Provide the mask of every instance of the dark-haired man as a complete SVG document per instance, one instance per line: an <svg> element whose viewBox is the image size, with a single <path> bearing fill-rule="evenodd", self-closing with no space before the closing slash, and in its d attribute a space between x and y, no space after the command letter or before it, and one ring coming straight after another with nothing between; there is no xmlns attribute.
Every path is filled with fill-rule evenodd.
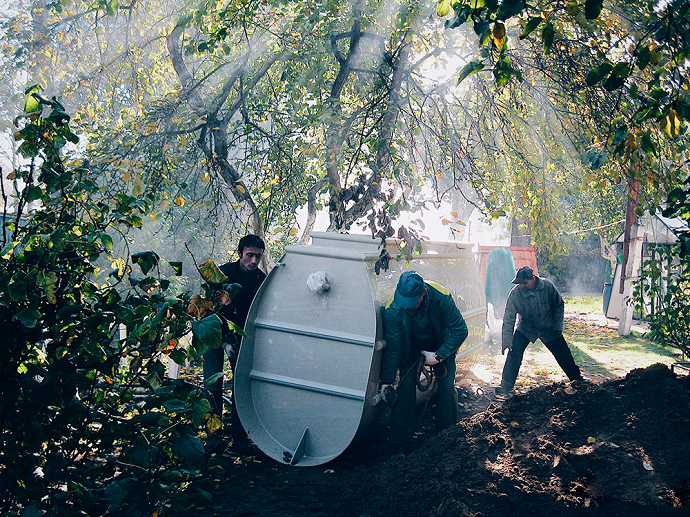
<svg viewBox="0 0 690 517"><path fill-rule="evenodd" d="M266 275L259 267L265 248L264 240L250 233L239 240L237 252L240 259L223 264L219 268L231 283L236 283L242 286L241 290L231 301L226 298L219 312L220 319L228 320L243 329L252 302ZM211 384L207 381L215 375L223 371L224 354L227 354L234 374L240 347L240 336L223 324L222 347L207 350L203 357L203 368L204 382L214 413L222 417L223 401L223 377ZM249 441L240 423L236 408L234 390L233 391L233 401L230 420L233 449L239 452L245 451L250 446ZM211 446L218 446L218 438L210 442Z"/></svg>
<svg viewBox="0 0 690 517"><path fill-rule="evenodd" d="M571 381L581 381L582 377L579 369L562 334L563 330L564 304L563 299L554 285L550 280L534 275L532 268L525 266L518 269L512 283L516 285L508 295L502 329L502 353L508 352L502 375L501 386L494 389L497 396L505 396L511 393L518 375L525 349L530 343L540 339L555 358L560 366ZM515 330L516 318L518 326Z"/></svg>

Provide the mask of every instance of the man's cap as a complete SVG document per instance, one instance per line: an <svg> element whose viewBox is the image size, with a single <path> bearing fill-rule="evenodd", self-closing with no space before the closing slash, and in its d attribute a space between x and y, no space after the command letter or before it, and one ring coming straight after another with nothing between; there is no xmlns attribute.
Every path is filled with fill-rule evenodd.
<svg viewBox="0 0 690 517"><path fill-rule="evenodd" d="M424 291L425 287L423 279L416 271L409 270L401 273L394 295L394 301L399 307L407 309L415 307L420 297Z"/></svg>
<svg viewBox="0 0 690 517"><path fill-rule="evenodd" d="M512 281L513 284L518 284L524 282L533 278L534 276L533 269L528 266L523 266L517 270L515 277Z"/></svg>

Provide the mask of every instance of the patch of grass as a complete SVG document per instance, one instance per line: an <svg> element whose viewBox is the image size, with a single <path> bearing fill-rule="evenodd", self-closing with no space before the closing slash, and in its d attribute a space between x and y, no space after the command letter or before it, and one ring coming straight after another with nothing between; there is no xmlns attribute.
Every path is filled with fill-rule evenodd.
<svg viewBox="0 0 690 517"><path fill-rule="evenodd" d="M583 314L603 314L603 296L564 296L565 311L567 312Z"/></svg>

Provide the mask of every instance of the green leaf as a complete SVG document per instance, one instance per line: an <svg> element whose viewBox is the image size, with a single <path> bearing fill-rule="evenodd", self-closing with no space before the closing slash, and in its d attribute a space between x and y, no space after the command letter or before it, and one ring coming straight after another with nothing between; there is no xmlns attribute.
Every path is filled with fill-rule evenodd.
<svg viewBox="0 0 690 517"><path fill-rule="evenodd" d="M8 293L11 300L16 302L25 300L27 297L28 288L27 290L27 276L19 273L13 276L9 284L8 289Z"/></svg>
<svg viewBox="0 0 690 517"><path fill-rule="evenodd" d="M648 154L655 154L656 150L652 140L648 131L642 135L640 146L641 150Z"/></svg>
<svg viewBox="0 0 690 517"><path fill-rule="evenodd" d="M585 13L586 19L591 20L598 18L603 8L603 0L586 0L585 5Z"/></svg>
<svg viewBox="0 0 690 517"><path fill-rule="evenodd" d="M39 98L35 95L42 89L40 85L37 84L29 87L25 90L26 97L24 107L24 113L34 113L38 112L42 110L41 105Z"/></svg>
<svg viewBox="0 0 690 517"><path fill-rule="evenodd" d="M175 272L175 276L181 276L182 274L183 263L181 262L169 262L169 265L173 268Z"/></svg>
<svg viewBox="0 0 690 517"><path fill-rule="evenodd" d="M201 466L205 457L205 452L204 447L200 439L194 436L188 434L176 439L173 443L173 452L185 461L189 467L196 468Z"/></svg>
<svg viewBox="0 0 690 517"><path fill-rule="evenodd" d="M643 46L638 49L636 59L636 63L639 69L642 70L649 64L651 56L651 52L649 46Z"/></svg>
<svg viewBox="0 0 690 517"><path fill-rule="evenodd" d="M604 88L609 91L613 91L623 86L625 82L625 80L629 75L629 64L626 62L620 62L615 65L612 70L610 75L604 84Z"/></svg>
<svg viewBox="0 0 690 517"><path fill-rule="evenodd" d="M243 337L246 337L246 334L243 329L228 319L227 324L230 330Z"/></svg>
<svg viewBox="0 0 690 517"><path fill-rule="evenodd" d="M478 44L481 46L485 44L489 37L490 22L486 21L475 21L474 25L474 29L475 33L479 36L479 40Z"/></svg>
<svg viewBox="0 0 690 517"><path fill-rule="evenodd" d="M184 401L179 399L172 399L164 402L163 406L168 412L173 413L183 411L189 408L188 404Z"/></svg>
<svg viewBox="0 0 690 517"><path fill-rule="evenodd" d="M549 22L547 22L544 27L542 31L542 38L544 49L544 53L547 54L549 53L554 41L555 35L555 30L553 24Z"/></svg>
<svg viewBox="0 0 690 517"><path fill-rule="evenodd" d="M43 198L43 192L41 188L35 185L31 185L26 188L25 193L25 199L27 203L29 203Z"/></svg>
<svg viewBox="0 0 690 517"><path fill-rule="evenodd" d="M113 239L107 233L103 232L97 232L97 235L105 248L111 251L113 247Z"/></svg>
<svg viewBox="0 0 690 517"><path fill-rule="evenodd" d="M541 17L531 17L522 32L518 37L520 40L525 39L530 34L541 24L544 19Z"/></svg>
<svg viewBox="0 0 690 517"><path fill-rule="evenodd" d="M589 72L586 78L586 82L589 86L593 86L599 82L610 73L613 69L613 65L608 62L603 62Z"/></svg>
<svg viewBox="0 0 690 517"><path fill-rule="evenodd" d="M221 380L225 377L223 372L219 372L217 373L212 375L205 380L205 384L208 385L212 385Z"/></svg>
<svg viewBox="0 0 690 517"><path fill-rule="evenodd" d="M159 264L159 256L155 252L151 251L146 251L132 255L132 262L139 265L142 271L145 275L155 266Z"/></svg>
<svg viewBox="0 0 690 517"><path fill-rule="evenodd" d="M195 428L199 428L206 418L211 412L211 408L210 404L208 400L204 398L201 398L194 403L192 413L192 423Z"/></svg>
<svg viewBox="0 0 690 517"><path fill-rule="evenodd" d="M31 309L22 309L17 313L16 318L19 321L27 328L34 328L42 315L39 311Z"/></svg>
<svg viewBox="0 0 690 517"><path fill-rule="evenodd" d="M227 294L228 298L232 301L242 290L242 285L237 283L230 283L228 284L223 284L223 288Z"/></svg>
<svg viewBox="0 0 690 517"><path fill-rule="evenodd" d="M83 309L84 305L82 304L75 304L73 305L66 305L60 308L57 313L59 317L67 318L71 317L79 313Z"/></svg>
<svg viewBox="0 0 690 517"><path fill-rule="evenodd" d="M222 322L216 314L212 314L199 321L192 321L193 343L200 356L210 348L216 348L221 345L222 335Z"/></svg>
<svg viewBox="0 0 690 517"><path fill-rule="evenodd" d="M496 16L498 20L506 20L522 12L525 8L525 4L524 0L504 0L501 4L499 8Z"/></svg>
<svg viewBox="0 0 690 517"><path fill-rule="evenodd" d="M456 4L454 8L455 8L455 14L454 18L445 22L445 28L452 29L458 27L465 23L472 11L472 8L467 5L460 7Z"/></svg>
<svg viewBox="0 0 690 517"><path fill-rule="evenodd" d="M458 84L468 77L472 75L477 73L484 68L484 63L479 60L475 60L465 65L460 72L456 81L456 84Z"/></svg>
<svg viewBox="0 0 690 517"><path fill-rule="evenodd" d="M0 252L0 256L3 259L8 260L11 255L14 249L18 244L18 241L10 241L4 246Z"/></svg>

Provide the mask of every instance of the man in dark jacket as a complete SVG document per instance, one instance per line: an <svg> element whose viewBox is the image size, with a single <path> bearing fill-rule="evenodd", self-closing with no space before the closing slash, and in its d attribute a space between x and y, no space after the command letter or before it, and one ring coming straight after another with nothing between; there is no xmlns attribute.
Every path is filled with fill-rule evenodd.
<svg viewBox="0 0 690 517"><path fill-rule="evenodd" d="M506 396L512 391L519 372L525 349L530 343L540 339L554 356L561 367L571 381L582 381L581 374L562 334L563 330L564 304L562 297L552 282L534 275L532 268L525 266L518 270L512 283L517 285L511 290L507 301L502 330L502 353L509 350L502 374L501 386L495 389L496 396ZM515 330L516 318L518 326Z"/></svg>
<svg viewBox="0 0 690 517"><path fill-rule="evenodd" d="M396 373L400 370L400 378L397 388L397 399L392 409L390 427L390 442L394 448L393 457L402 456L410 445L414 431L414 413L418 375L417 366L420 361L434 368L438 385L435 417L437 431L455 424L457 420L457 393L454 383L456 369L455 354L468 335L467 326L449 291L438 283L425 281L416 271L407 271L401 274L393 298L385 310L385 333L387 345L383 353L380 380L382 394L395 381Z"/></svg>
<svg viewBox="0 0 690 517"><path fill-rule="evenodd" d="M231 283L237 283L243 287L232 299L221 298L223 305L219 311L219 315L223 323L222 347L208 350L203 357L203 365L204 385L210 396L213 411L222 417L223 401L223 377L212 383L207 382L210 378L223 371L224 354L228 355L231 367L234 373L240 346L240 336L231 330L225 322L230 321L243 330L252 301L267 275L258 268L265 249L265 244L259 236L249 234L241 238L238 244L239 260L221 265L219 268ZM233 439L233 448L239 451L247 448L249 441L240 423L236 408L234 390L231 414L231 432Z"/></svg>

